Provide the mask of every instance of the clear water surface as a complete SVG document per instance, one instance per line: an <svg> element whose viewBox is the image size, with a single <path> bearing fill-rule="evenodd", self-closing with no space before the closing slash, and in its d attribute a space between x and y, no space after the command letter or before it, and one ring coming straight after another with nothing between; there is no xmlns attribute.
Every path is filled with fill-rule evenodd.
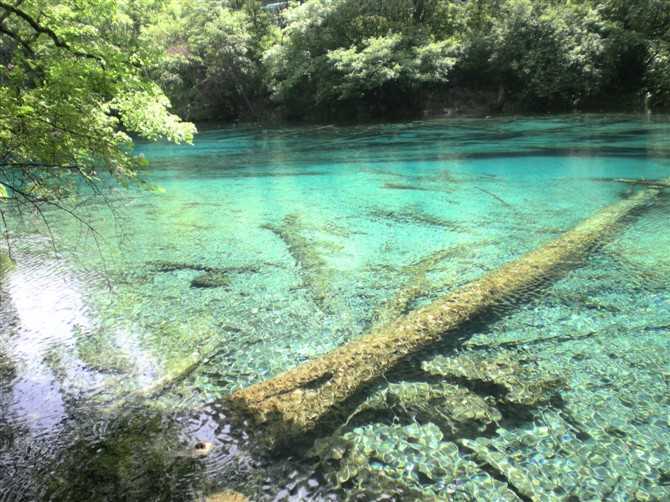
<svg viewBox="0 0 670 502"><path fill-rule="evenodd" d="M26 215L11 235L16 266L0 279L0 500L200 500L229 489L255 500L670 500L670 198L665 192L621 227L580 266L458 335L458 341L420 356L411 369L400 368L370 391L370 399L336 430L320 431L314 448L269 454L256 444L254 431L221 406L221 399L234 390L268 378L326 352L365 332L378 320L385 304L413 278L413 265L441 250L451 250L426 270L421 291L407 308L421 306L545 243L598 210L644 187L620 179L661 180L670 176L670 121L665 117L591 115L542 118L459 119L348 127L228 128L200 132L193 146L141 145L152 167L144 176L158 190L103 188L104 197L82 196L75 210L95 231L62 212L47 210L48 230L37 216ZM483 414L445 404L434 366L466 367L469 362L515 376L480 374L447 377L451 391L464 393L463 405L487 409ZM513 387L539 393L552 377L562 382L545 395L519 402L503 395ZM155 383L205 356L206 360L177 382L161 387ZM206 456L193 448L199 441L213 445Z"/></svg>

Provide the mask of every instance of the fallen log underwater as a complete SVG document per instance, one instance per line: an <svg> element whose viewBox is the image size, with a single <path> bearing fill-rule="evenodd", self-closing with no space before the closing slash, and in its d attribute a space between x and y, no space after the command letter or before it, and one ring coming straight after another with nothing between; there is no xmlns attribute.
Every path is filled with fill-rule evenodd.
<svg viewBox="0 0 670 502"><path fill-rule="evenodd" d="M262 431L262 439L271 446L281 446L313 430L345 405L347 400L382 377L388 371L404 359L438 342L446 335L459 329L472 319L513 298L522 296L561 273L579 266L585 256L616 231L626 217L650 204L660 192L660 188L652 187L638 192L627 198L607 206L559 237L445 296L394 321L375 326L366 334L345 344L334 350L275 377L237 391L226 398L227 404L247 417Z"/></svg>
<svg viewBox="0 0 670 502"><path fill-rule="evenodd" d="M618 183L622 183L635 186L641 186L653 188L664 189L670 188L670 180L653 180L641 179L619 178L604 178L592 178L592 181L601 182Z"/></svg>
<svg viewBox="0 0 670 502"><path fill-rule="evenodd" d="M312 242L303 235L304 227L299 214L288 214L279 225L265 224L261 228L269 230L279 237L287 246L288 251L302 271L302 283L310 293L313 300L320 308L331 311L332 307L329 302L331 295L329 286L333 275L331 270L327 266L325 261Z"/></svg>

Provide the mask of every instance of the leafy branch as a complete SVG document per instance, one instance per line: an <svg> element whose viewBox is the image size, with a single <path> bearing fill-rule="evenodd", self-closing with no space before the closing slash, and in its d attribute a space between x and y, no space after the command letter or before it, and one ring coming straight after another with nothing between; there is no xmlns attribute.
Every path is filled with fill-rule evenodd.
<svg viewBox="0 0 670 502"><path fill-rule="evenodd" d="M99 56L75 49L58 35L50 28L40 23L33 17L23 10L6 2L0 1L0 8L5 10L6 13L15 15L27 23L38 35L43 34L49 37L55 46L66 50L75 56L85 58L92 59L97 61L104 65L105 61ZM34 53L29 44L21 39L17 35L6 28L1 31L10 36L16 40L25 48L27 47L30 52Z"/></svg>

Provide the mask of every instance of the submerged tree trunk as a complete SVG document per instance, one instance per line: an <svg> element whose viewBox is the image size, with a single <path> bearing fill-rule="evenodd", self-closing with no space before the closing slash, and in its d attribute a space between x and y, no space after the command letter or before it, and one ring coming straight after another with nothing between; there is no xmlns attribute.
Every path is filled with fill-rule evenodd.
<svg viewBox="0 0 670 502"><path fill-rule="evenodd" d="M660 191L655 188L649 188L603 209L561 236L425 307L419 309L390 323L374 327L369 333L309 362L266 381L238 391L227 398L229 404L251 418L265 432L268 443L277 446L314 429L358 391L381 377L386 372L408 356L438 342L444 335L457 330L471 319L512 298L521 296L560 273L578 266L586 255L615 231L625 217L653 201Z"/></svg>

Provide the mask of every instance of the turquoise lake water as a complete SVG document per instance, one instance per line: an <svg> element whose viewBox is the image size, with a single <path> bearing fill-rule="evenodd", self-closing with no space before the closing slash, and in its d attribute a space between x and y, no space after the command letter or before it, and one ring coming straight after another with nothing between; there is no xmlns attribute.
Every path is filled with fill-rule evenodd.
<svg viewBox="0 0 670 502"><path fill-rule="evenodd" d="M417 264L438 255L420 278L421 289L405 311L425 305L557 237L600 209L649 187L631 180L656 181L670 177L670 121L667 117L594 115L535 118L453 119L352 127L230 128L201 130L193 146L139 145L152 165L143 177L155 187L153 191L104 186L104 198L84 195L71 207L95 228L95 233L65 214L47 209L48 230L37 216L24 214L11 236L16 266L0 278L0 500L198 500L228 489L258 500L670 500L670 189L660 191L653 203L632 215L578 267L505 305L384 378L336 429L318 431L312 447L268 453L258 444L253 427L225 408L222 399L233 391L264 380L329 351L366 332L389 311L384 307L416 277ZM206 360L169 387L155 383L206 356ZM199 441L213 446L206 456L193 449Z"/></svg>

